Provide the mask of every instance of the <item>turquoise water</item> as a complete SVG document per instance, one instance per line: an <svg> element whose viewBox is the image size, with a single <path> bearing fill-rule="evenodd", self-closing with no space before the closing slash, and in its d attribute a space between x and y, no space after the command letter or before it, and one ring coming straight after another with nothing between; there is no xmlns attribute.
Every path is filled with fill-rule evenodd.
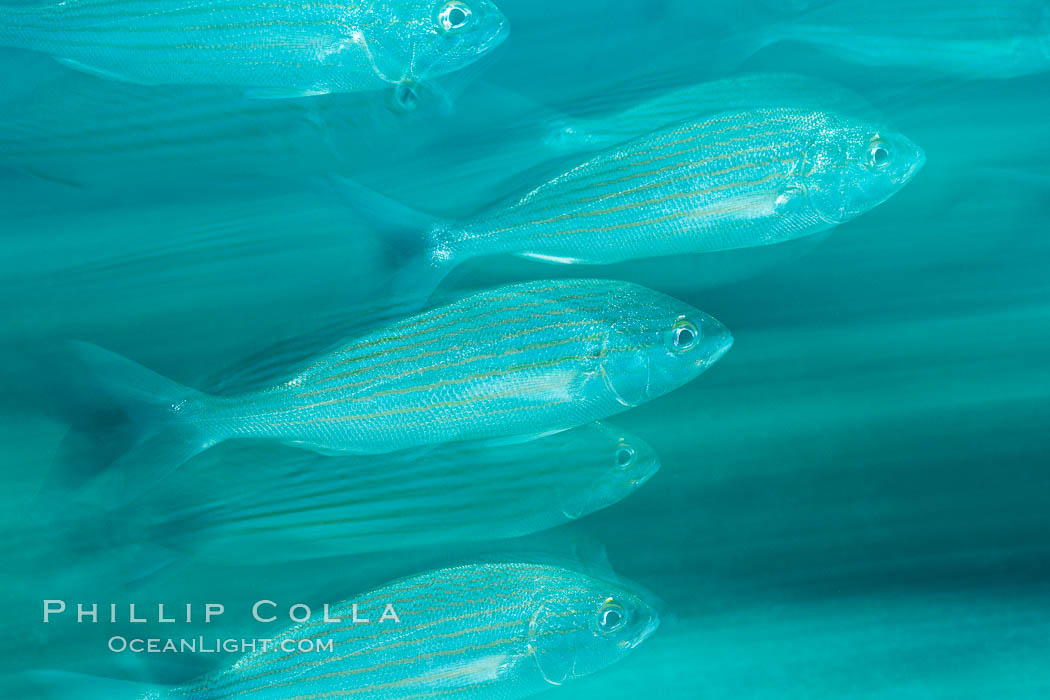
<svg viewBox="0 0 1050 700"><path fill-rule="evenodd" d="M1042 3L981 3L977 19L950 3L804 3L556 2L502 1L511 36L476 63L424 85L415 108L404 108L387 90L258 101L229 86L141 86L74 72L38 52L3 50L6 83L0 89L0 258L4 383L2 415L5 554L0 665L8 697L38 697L23 671L66 671L159 684L180 684L236 659L236 654L133 654L108 651L111 637L271 636L287 623L287 606L342 601L398 578L478 559L550 561L639 583L660 602L661 627L629 656L549 696L618 698L771 697L1040 698L1050 694L1050 475L1050 249L1045 216L1050 197L1050 58L1039 61ZM443 542L314 556L288 544L244 538L217 555L192 538L157 541L148 528L176 498L187 507L246 494L289 493L288 473L302 452L286 446L224 444L195 458L130 509L118 510L119 490L72 533L54 522L55 513L73 513L78 494L52 472L73 406L55 344L68 340L94 342L190 387L208 388L256 355L291 365L380 317L401 319L431 291L409 273L413 231L388 210L362 201L362 185L406 206L415 219L462 220L552 179L594 154L558 152L544 145L564 125L608 116L680 88L722 78L774 71L800 74L846 88L926 153L923 169L890 199L834 229L775 245L594 265L557 266L503 256L471 260L451 271L429 304L518 280L597 276L644 284L713 315L732 330L735 345L712 369L680 389L610 419L611 424L645 441L660 457L660 471L633 492L586 517L523 537L486 541L514 530L490 525L498 510L450 509ZM41 622L43 600L137 604L154 618L149 624ZM531 474L540 448L509 442L490 446ZM993 39L1036 52L1025 70L1009 70ZM195 606L193 622L158 623L156 603ZM281 622L254 625L250 605L261 598L279 603ZM95 698L86 685L66 678L46 697ZM1032 17L1027 35L1006 19L1023 4ZM224 603L227 613L206 626L200 617L207 602ZM838 28L830 45L811 29L815 19ZM830 96L806 93L784 107L812 107ZM506 507L542 509L532 490ZM352 490L351 465L334 482Z"/></svg>

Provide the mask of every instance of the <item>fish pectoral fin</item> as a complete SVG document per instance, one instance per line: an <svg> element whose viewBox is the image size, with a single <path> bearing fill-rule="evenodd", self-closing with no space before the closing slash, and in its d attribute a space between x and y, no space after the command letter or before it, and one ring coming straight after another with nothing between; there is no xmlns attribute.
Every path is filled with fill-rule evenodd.
<svg viewBox="0 0 1050 700"><path fill-rule="evenodd" d="M290 88L270 87L268 88L250 88L244 91L245 96L252 99L289 99L318 96L330 93L330 90L325 88L308 88L302 89Z"/></svg>
<svg viewBox="0 0 1050 700"><path fill-rule="evenodd" d="M729 203L721 203L710 204L696 208L690 212L690 218L699 221L712 222L745 220L766 217L773 213L777 193L766 193L762 192L735 198Z"/></svg>
<svg viewBox="0 0 1050 700"><path fill-rule="evenodd" d="M472 686L479 683L496 681L505 676L510 669L517 661L517 657L500 654L494 654L452 665L431 676L430 679L442 681L453 686Z"/></svg>

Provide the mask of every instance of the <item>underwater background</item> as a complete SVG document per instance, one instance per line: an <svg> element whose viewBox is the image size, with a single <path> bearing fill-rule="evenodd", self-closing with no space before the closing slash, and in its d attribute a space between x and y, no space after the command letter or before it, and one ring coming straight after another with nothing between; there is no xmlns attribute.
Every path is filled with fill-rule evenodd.
<svg viewBox="0 0 1050 700"><path fill-rule="evenodd" d="M549 693L573 698L824 698L1037 698L1050 696L1050 171L1050 25L1046 2L741 2L500 0L510 35L475 63L421 84L409 99L392 89L262 100L231 87L131 84L71 70L42 53L10 48L0 54L0 350L6 390L0 394L0 520L6 533L0 578L0 685L6 698L38 697L21 678L27 670L66 671L152 683L180 684L235 659L218 654L115 654L105 647L111 636L240 636L260 633L246 612L259 599L313 605L347 599L393 579L482 557L566 560L587 571L608 566L660 599L660 628L626 659ZM710 313L733 331L734 348L701 378L611 420L659 454L660 471L628 497L586 517L524 537L486 541L502 514L448 508L449 541L336 555L290 556L249 540L211 557L155 540L128 513L117 510L92 548L37 525L43 511L63 511L68 495L48 478L68 423L49 409L63 398L49 349L68 339L98 344L189 386L204 387L226 369L291 337L314 338L320 350L349 330L431 293L404 273L405 233L359 203L363 187L433 220L459 220L560 174L590 156L558 146L567 126L607 117L678 89L738 75L800 74L845 88L926 152L923 169L889 200L832 230L775 245L580 266L496 256L467 261L442 281L435 299L531 278L597 277L641 283ZM43 599L108 603L224 603L228 612L217 624L106 624L40 623ZM264 451L221 444L177 487L204 500L224 483L235 490L269 458ZM780 97L786 107L811 107L832 96L812 91ZM1025 57L1009 69L995 44L976 27ZM497 446L533 470L528 444ZM69 684L54 697L96 697ZM354 490L353 475L332 482L332 488ZM1028 24L1006 22L1020 8Z"/></svg>

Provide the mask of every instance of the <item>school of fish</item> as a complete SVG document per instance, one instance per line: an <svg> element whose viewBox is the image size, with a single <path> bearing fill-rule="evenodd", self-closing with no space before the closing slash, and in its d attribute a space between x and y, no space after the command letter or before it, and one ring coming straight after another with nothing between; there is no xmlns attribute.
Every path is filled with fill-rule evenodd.
<svg viewBox="0 0 1050 700"><path fill-rule="evenodd" d="M348 215L334 223L333 241L360 224L410 251L397 257L393 280L410 280L421 294L342 322L278 339L247 364L192 385L176 382L103 347L70 339L46 373L69 430L57 451L54 474L73 524L116 511L124 535L210 562L272 563L515 538L544 531L614 506L643 486L662 467L655 448L605 420L684 388L722 359L735 343L728 325L689 303L626 279L602 279L601 266L763 248L824 234L884 205L920 176L927 153L857 93L812 76L760 72L633 89L630 105L543 119L524 146L553 167L521 173L483 208L434 215L349 179L328 191ZM451 104L443 79L478 68L507 38L515 17L489 0L391 0L303 3L215 0L69 0L0 6L0 46L55 59L63 72L47 85L0 100L0 167L88 191L110 171L191 163L221 179L306 174L310 164L344 165L376 116L368 95L385 91L402 105L424 87ZM657 597L601 566L503 557L501 561L459 563L408 576L331 607L335 620L314 616L274 635L274 648L247 653L181 685L137 684L54 672L47 679L56 696L86 699L525 698L624 661L661 626ZM1050 7L1038 1L790 4L726 35L721 58L740 61L783 42L797 42L856 63L998 80L1050 71ZM487 289L457 289L452 270L501 255L586 271L586 275L512 280ZM397 610L393 620L354 625L355 606ZM278 643L333 639L333 654L310 654ZM264 224L260 217L200 224L239 233ZM659 11L691 16L694 4L670 1ZM326 102L328 93L367 93L360 102ZM143 235L164 227L163 216L146 214ZM71 96L84 118L57 108ZM391 130L410 131L419 123L405 120Z"/></svg>

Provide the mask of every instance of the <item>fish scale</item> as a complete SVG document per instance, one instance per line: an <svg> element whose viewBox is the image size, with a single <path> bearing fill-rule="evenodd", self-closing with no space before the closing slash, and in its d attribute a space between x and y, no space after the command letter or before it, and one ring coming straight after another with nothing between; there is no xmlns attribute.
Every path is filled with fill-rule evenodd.
<svg viewBox="0 0 1050 700"><path fill-rule="evenodd" d="M220 85L245 87L258 96L279 97L379 89L392 84L442 75L464 67L501 42L507 32L504 17L488 0L476 0L470 23L453 36L440 26L433 3L416 0L381 2L310 3L246 2L231 0L202 0L184 6L156 0L117 3L100 0L78 0L37 8L0 8L0 44L46 52L71 67L108 78L147 85Z"/></svg>
<svg viewBox="0 0 1050 700"><path fill-rule="evenodd" d="M815 120L800 114L762 114L740 113L718 125L718 120L664 130L597 158L536 190L520 205L470 225L452 244L455 250L486 251L495 243L504 249L527 251L531 255L599 263L638 257L669 255L686 250L693 252L722 249L728 240L722 233L726 226L743 225L747 218L764 218L760 225L750 225L760 243L763 231L772 231L779 222L772 217L772 203L805 151L807 133L816 127ZM677 239L653 236L654 231L681 233ZM741 205L748 216L719 211Z"/></svg>
<svg viewBox="0 0 1050 700"><path fill-rule="evenodd" d="M257 651L196 682L159 692L151 697L192 700L222 700L226 698L301 700L325 698L492 697L523 698L614 663L651 635L660 619L648 597L626 582L612 582L551 565L514 563L510 564L475 564L427 573L391 584L355 600L359 607L394 604L402 621L367 624L323 621L319 615L276 634L273 642L332 639L332 652L288 653L279 650ZM624 612L627 622L619 629L604 633L595 625L601 610L612 603ZM351 617L350 602L331 607L331 617Z"/></svg>
<svg viewBox="0 0 1050 700"><path fill-rule="evenodd" d="M642 100L632 106L598 117L576 120L561 120L556 123L547 138L547 145L558 152L569 152L577 150L600 150L644 135L655 129L708 115L765 107L810 107L847 114L870 114L874 111L860 96L836 85L811 77L785 73L757 73L669 89L654 97ZM628 85L621 92L640 89Z"/></svg>
<svg viewBox="0 0 1050 700"><path fill-rule="evenodd" d="M595 283L562 285L545 283L518 286L510 302L506 293L484 294L378 332L330 355L278 388L246 398L252 411L239 435L260 433L330 445L346 444L354 451L386 451L398 444L479 437L509 417L512 423L522 424L513 411L520 411L525 422L540 426L539 432L566 427L617 411L616 398L594 389L600 385L598 356L611 321L607 312L634 295L626 285ZM272 402L281 406L272 413L258 410ZM544 418L530 419L531 408L544 411ZM529 314L524 316L518 306L529 306ZM517 431L530 432L527 423Z"/></svg>
<svg viewBox="0 0 1050 700"><path fill-rule="evenodd" d="M430 232L430 270L439 275L466 259L505 253L557 263L609 264L634 259L701 253L772 244L827 230L880 204L901 188L922 167L925 157L921 149L897 132L861 117L804 109L762 108L663 125L642 136L607 149L509 203L462 223L441 223ZM868 161L875 143L891 155L877 167Z"/></svg>
<svg viewBox="0 0 1050 700"><path fill-rule="evenodd" d="M689 382L715 363L733 344L729 331L713 317L666 295L631 283L599 280L532 281L481 292L332 345L327 338L320 344L328 350L267 388L230 395L210 395L182 386L99 347L73 342L69 383L95 398L98 414L70 438L91 440L112 447L99 453L94 477L79 490L86 500L117 489L128 501L189 459L223 441L236 438L279 441L326 455L389 453L416 447L472 440L521 442L592 423L657 398ZM61 459L62 469L82 468ZM82 460L80 452L70 451L69 460Z"/></svg>
<svg viewBox="0 0 1050 700"><path fill-rule="evenodd" d="M295 6L275 3L210 2L196 7L176 7L148 2L109 4L83 1L42 10L39 21L26 16L20 23L21 34L33 48L127 77L132 82L164 84L162 65L183 62L194 70L187 70L179 82L212 84L214 75L206 69L227 71L231 83L260 86L293 80L298 84L318 82L310 72L310 65L319 65L317 48L326 44L333 49L361 19L361 3ZM352 70L359 74L363 84L373 84L364 55L352 61ZM284 72L284 76L263 77L268 65L271 72ZM245 23L244 18L262 14L266 19ZM133 64L141 56L142 69ZM288 70L300 73L293 79ZM133 25L127 23L129 17L135 18Z"/></svg>

